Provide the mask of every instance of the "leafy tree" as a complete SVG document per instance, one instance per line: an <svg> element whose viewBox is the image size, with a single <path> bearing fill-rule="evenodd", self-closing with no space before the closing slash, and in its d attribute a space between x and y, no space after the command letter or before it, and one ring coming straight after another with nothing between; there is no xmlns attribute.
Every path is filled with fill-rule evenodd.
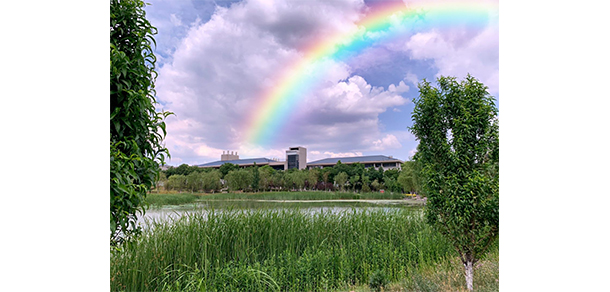
<svg viewBox="0 0 610 292"><path fill-rule="evenodd" d="M157 180L155 188L156 188L157 192L162 188L165 190L167 189L167 178L164 172L161 172L160 171L158 180Z"/></svg>
<svg viewBox="0 0 610 292"><path fill-rule="evenodd" d="M239 169L235 170L231 170L225 177L228 186L231 191L244 190L248 189L251 185L253 179L253 175L251 171L244 169Z"/></svg>
<svg viewBox="0 0 610 292"><path fill-rule="evenodd" d="M252 184L252 188L254 191L258 191L259 190L260 178L259 168L257 167L255 162L254 161L254 166L252 170L253 175Z"/></svg>
<svg viewBox="0 0 610 292"><path fill-rule="evenodd" d="M401 172L397 169L389 169L391 170L384 171L383 175L384 177L384 181L385 181L389 178L397 179L400 173Z"/></svg>
<svg viewBox="0 0 610 292"><path fill-rule="evenodd" d="M348 177L347 173L343 172L339 172L335 177L335 182L340 188L343 191L344 186L348 180Z"/></svg>
<svg viewBox="0 0 610 292"><path fill-rule="evenodd" d="M307 170L307 183L310 190L313 190L314 188L317 184L319 180L319 176L320 172L319 170L314 168L315 169L311 169Z"/></svg>
<svg viewBox="0 0 610 292"><path fill-rule="evenodd" d="M221 165L219 169L221 173L222 178L224 179L225 177L230 171L239 169L239 166L235 164L229 163L225 163Z"/></svg>
<svg viewBox="0 0 610 292"><path fill-rule="evenodd" d="M356 185L358 184L360 177L360 176L356 174L357 175L352 176L349 181L352 186L352 191L356 192Z"/></svg>
<svg viewBox="0 0 610 292"><path fill-rule="evenodd" d="M295 169L295 170L290 172L286 174L286 179L289 183L289 187L294 186L297 190L301 190L305 186L305 182L307 179L307 175L306 171L302 170Z"/></svg>
<svg viewBox="0 0 610 292"><path fill-rule="evenodd" d="M276 188L282 189L286 188L285 177L285 172L281 170L279 171L277 171L274 173L272 181L273 181L273 187Z"/></svg>
<svg viewBox="0 0 610 292"><path fill-rule="evenodd" d="M191 173L191 169L189 165L187 164L182 164L175 168L175 174L183 175L186 176L190 174Z"/></svg>
<svg viewBox="0 0 610 292"><path fill-rule="evenodd" d="M219 170L210 170L212 171L208 171L201 174L203 182L203 189L206 191L210 191L214 192L220 190L221 186L220 180L221 174Z"/></svg>
<svg viewBox="0 0 610 292"><path fill-rule="evenodd" d="M418 164L414 161L406 161L402 166L402 170L398 177L398 182L404 192L413 193L419 193L421 192L418 172L416 168Z"/></svg>
<svg viewBox="0 0 610 292"><path fill-rule="evenodd" d="M197 192L202 190L204 186L202 174L198 172L191 172L190 174L186 175L186 183L187 189L191 191L192 192Z"/></svg>
<svg viewBox="0 0 610 292"><path fill-rule="evenodd" d="M156 77L155 65L156 59L153 53L154 35L158 32L145 17L144 2L139 0L110 0L110 243L114 246L138 234L141 230L136 225L136 212L144 214L143 203L147 193L155 185L160 169L169 153L162 143L166 133L164 119L170 112L156 112L155 107L156 102L154 84Z"/></svg>
<svg viewBox="0 0 610 292"><path fill-rule="evenodd" d="M397 180L390 176L385 178L384 188L389 191L394 192L401 192L402 190L401 186L398 184Z"/></svg>
<svg viewBox="0 0 610 292"><path fill-rule="evenodd" d="M186 181L187 183L186 176L182 175L173 175L168 178L168 188L171 190L179 191L180 192L186 189L187 186Z"/></svg>
<svg viewBox="0 0 610 292"><path fill-rule="evenodd" d="M425 80L419 83L419 95L414 102L415 106L412 116L414 123L410 129L420 142L414 159L422 164L423 191L427 196L426 215L427 221L450 239L457 251L465 268L465 276L468 290L473 290L474 264L484 255L499 236L499 178L497 169L499 164L499 136L497 110L493 98L487 91L487 87L469 74L460 84L452 77L441 77L437 79L437 88Z"/></svg>
<svg viewBox="0 0 610 292"><path fill-rule="evenodd" d="M273 176L275 172L275 171L272 167L268 165L264 165L259 169L259 173L260 187L264 190L269 190L273 184Z"/></svg>
<svg viewBox="0 0 610 292"><path fill-rule="evenodd" d="M375 179L371 184L371 186L372 190L377 191L379 190L381 185L377 179Z"/></svg>
<svg viewBox="0 0 610 292"><path fill-rule="evenodd" d="M369 176L365 175L363 176L362 177L362 192L371 192L370 185L369 186L370 180Z"/></svg>

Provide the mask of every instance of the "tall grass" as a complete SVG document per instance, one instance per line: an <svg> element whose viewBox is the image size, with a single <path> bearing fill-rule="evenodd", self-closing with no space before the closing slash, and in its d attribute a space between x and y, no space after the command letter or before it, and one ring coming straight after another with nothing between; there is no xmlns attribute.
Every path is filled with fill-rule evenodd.
<svg viewBox="0 0 610 292"><path fill-rule="evenodd" d="M388 193L371 192L367 193L339 192L313 191L302 191L298 192L272 192L250 193L236 193L214 194L204 195L200 198L208 200L225 199L261 200L328 200L351 199L402 199L406 197L399 193L394 193L386 192Z"/></svg>
<svg viewBox="0 0 610 292"><path fill-rule="evenodd" d="M153 228L145 233L140 239L111 254L111 287L114 291L318 291L368 283L370 275L381 270L391 282L407 277L411 271L443 261L455 255L449 243L425 224L420 212L407 209L385 210L351 210L340 212L322 212L313 214L297 209L281 209L277 210L235 210L213 211L187 215L173 222L150 222Z"/></svg>
<svg viewBox="0 0 610 292"><path fill-rule="evenodd" d="M193 203L201 196L189 193L175 193L171 194L167 193L165 194L161 193L148 193L145 202L149 205L155 206L172 205L179 205Z"/></svg>

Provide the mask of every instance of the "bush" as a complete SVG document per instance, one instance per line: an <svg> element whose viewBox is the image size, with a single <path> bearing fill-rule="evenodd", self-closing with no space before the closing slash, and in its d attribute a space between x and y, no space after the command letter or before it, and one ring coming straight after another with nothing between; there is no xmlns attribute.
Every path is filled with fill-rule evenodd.
<svg viewBox="0 0 610 292"><path fill-rule="evenodd" d="M377 291L381 291L381 289L388 285L388 280L386 275L383 270L376 270L375 272L371 274L369 282L369 286L372 290Z"/></svg>

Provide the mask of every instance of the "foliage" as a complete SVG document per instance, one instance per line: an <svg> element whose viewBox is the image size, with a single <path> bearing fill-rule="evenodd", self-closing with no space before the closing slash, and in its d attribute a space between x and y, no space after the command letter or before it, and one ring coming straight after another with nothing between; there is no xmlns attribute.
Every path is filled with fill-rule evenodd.
<svg viewBox="0 0 610 292"><path fill-rule="evenodd" d="M190 192L195 192L199 191L203 189L203 178L201 173L197 172L192 172L186 176L186 184L187 190L192 191Z"/></svg>
<svg viewBox="0 0 610 292"><path fill-rule="evenodd" d="M225 163L221 165L219 169L221 173L221 178L223 178L224 180L225 177L230 171L239 169L239 166L235 164L229 163Z"/></svg>
<svg viewBox="0 0 610 292"><path fill-rule="evenodd" d="M335 177L335 182L340 188L342 191L344 188L344 186L348 180L348 176L346 172L339 172Z"/></svg>
<svg viewBox="0 0 610 292"><path fill-rule="evenodd" d="M276 171L270 166L269 165L265 165L259 169L259 178L260 182L259 184L261 189L266 190L270 190L273 185L273 177Z"/></svg>
<svg viewBox="0 0 610 292"><path fill-rule="evenodd" d="M313 190L319 181L319 179L320 173L318 169L312 169L306 171L307 175L306 174L307 180L307 184L310 190Z"/></svg>
<svg viewBox="0 0 610 292"><path fill-rule="evenodd" d="M221 175L220 171L216 170L212 170L212 171L202 173L203 186L203 190L207 192L215 192L220 190L221 188Z"/></svg>
<svg viewBox="0 0 610 292"><path fill-rule="evenodd" d="M159 166L164 164L165 157L170 155L168 151L162 144L165 133L164 118L171 113L155 111L156 103L154 85L156 76L155 65L156 60L152 47L156 30L145 17L144 2L137 0L110 0L110 243L115 245L137 234L139 230L135 225L137 212L145 212L142 205L148 191L153 188L159 173Z"/></svg>
<svg viewBox="0 0 610 292"><path fill-rule="evenodd" d="M381 291L381 289L387 286L389 282L385 273L383 270L378 270L371 274L369 281L369 286L372 290L377 292Z"/></svg>
<svg viewBox="0 0 610 292"><path fill-rule="evenodd" d="M409 193L421 193L421 185L419 179L418 163L415 161L406 161L402 166L402 170L398 177L398 183L402 188L403 191Z"/></svg>
<svg viewBox="0 0 610 292"><path fill-rule="evenodd" d="M371 186L370 184L372 190L375 191L381 190L380 189L381 184L379 183L377 179L375 179L371 184Z"/></svg>
<svg viewBox="0 0 610 292"><path fill-rule="evenodd" d="M251 171L244 169L239 169L235 170L232 170L225 175L225 179L227 183L229 190L233 191L242 190L247 190L251 185L253 179L253 175Z"/></svg>
<svg viewBox="0 0 610 292"><path fill-rule="evenodd" d="M180 191L185 191L187 188L187 180L186 176L182 175L173 175L168 178L167 189L169 190Z"/></svg>
<svg viewBox="0 0 610 292"><path fill-rule="evenodd" d="M437 79L437 89L424 79L419 85L420 96L414 100L413 118L414 124L410 129L420 142L414 159L422 164L423 192L428 198L426 209L427 221L450 239L457 251L465 268L467 287L472 291L473 266L497 239L499 235L499 178L497 169L499 164L499 139L497 113L493 98L489 95L485 86L469 74L460 84L452 77L441 77Z"/></svg>
<svg viewBox="0 0 610 292"><path fill-rule="evenodd" d="M166 170L163 172L165 173L167 177L177 174L186 176L194 172L202 172L206 171L206 169L196 166L190 166L187 164L181 164L180 166L176 167L171 166Z"/></svg>
<svg viewBox="0 0 610 292"><path fill-rule="evenodd" d="M146 201L147 205L152 206L176 205L188 204L194 202L198 199L197 195L187 193L173 194L160 194L152 193L146 196Z"/></svg>
<svg viewBox="0 0 610 292"><path fill-rule="evenodd" d="M295 169L290 171L285 174L286 187L290 189L295 188L298 190L302 190L308 177L307 172L306 170L301 170Z"/></svg>
<svg viewBox="0 0 610 292"><path fill-rule="evenodd" d="M253 178L252 181L252 188L254 191L258 191L259 189L260 181L260 177L259 168L257 167L255 161L254 163L254 167L252 167Z"/></svg>

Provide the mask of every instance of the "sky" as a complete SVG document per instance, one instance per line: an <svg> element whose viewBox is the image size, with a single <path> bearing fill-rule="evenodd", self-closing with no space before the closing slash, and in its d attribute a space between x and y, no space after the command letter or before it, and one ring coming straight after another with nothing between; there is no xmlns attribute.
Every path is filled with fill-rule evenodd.
<svg viewBox="0 0 610 292"><path fill-rule="evenodd" d="M424 79L433 82L440 76L453 76L461 80L469 73L486 85L499 107L499 54L498 1L450 1L456 5L450 7L447 1L394 1L326 0L290 1L254 0L236 1L195 1L151 0L146 8L146 17L159 31L155 37L158 75L156 82L158 109L173 112L166 120L168 132L164 142L171 155L168 165L196 165L219 160L223 151L237 152L241 158L262 157L284 159L288 147L301 146L308 148L307 161L313 161L321 158L381 154L407 161L415 152L418 143L408 129L412 124L413 99L418 96L417 84ZM460 6L477 8L476 14L469 14ZM370 25L382 22L388 25L376 30ZM322 51L323 45L329 46L331 51ZM375 22L366 22L377 16L381 17ZM404 11L415 11L407 16Z"/></svg>

